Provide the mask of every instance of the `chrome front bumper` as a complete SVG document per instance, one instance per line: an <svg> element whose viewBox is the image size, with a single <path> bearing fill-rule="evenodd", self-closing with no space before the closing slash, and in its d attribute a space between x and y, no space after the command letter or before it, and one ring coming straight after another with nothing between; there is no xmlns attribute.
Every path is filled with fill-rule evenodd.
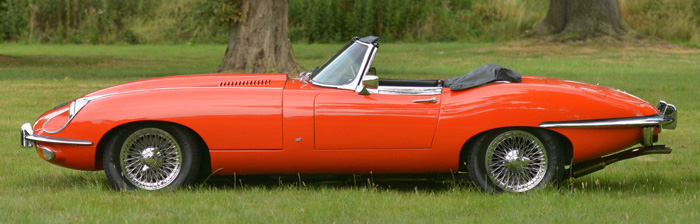
<svg viewBox="0 0 700 224"><path fill-rule="evenodd" d="M21 127L21 143L22 147L29 148L34 147L35 143L40 142L60 144L81 145L90 145L94 144L91 141L75 139L71 139L54 137L38 135L34 135L32 125L29 123L24 123Z"/></svg>

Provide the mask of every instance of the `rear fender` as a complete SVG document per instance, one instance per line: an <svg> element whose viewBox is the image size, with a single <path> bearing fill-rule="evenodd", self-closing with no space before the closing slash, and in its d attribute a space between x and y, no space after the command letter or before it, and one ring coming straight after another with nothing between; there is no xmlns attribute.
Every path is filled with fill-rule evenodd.
<svg viewBox="0 0 700 224"><path fill-rule="evenodd" d="M460 149L467 140L481 133L499 128L516 127L524 127L537 128L542 122L553 121L580 120L643 116L658 113L653 106L634 104L626 101L588 93L579 89L543 84L519 83L504 83L502 84L493 84L462 91L443 90L442 107L435 142L443 143L443 147ZM548 129L570 140L573 149L572 158L573 162L581 161L616 151L637 143L642 132L641 128L609 128L604 130L599 129L575 130ZM611 135L620 137L611 139ZM453 157L459 159L459 154Z"/></svg>

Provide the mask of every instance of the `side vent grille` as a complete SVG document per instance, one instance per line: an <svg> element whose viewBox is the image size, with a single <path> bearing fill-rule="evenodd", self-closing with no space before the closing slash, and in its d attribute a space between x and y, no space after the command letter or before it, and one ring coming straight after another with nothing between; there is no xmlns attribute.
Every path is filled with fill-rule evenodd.
<svg viewBox="0 0 700 224"><path fill-rule="evenodd" d="M239 81L221 82L218 86L225 87L229 87L248 86L263 86L270 85L271 81L270 79L267 79L263 80L247 80Z"/></svg>

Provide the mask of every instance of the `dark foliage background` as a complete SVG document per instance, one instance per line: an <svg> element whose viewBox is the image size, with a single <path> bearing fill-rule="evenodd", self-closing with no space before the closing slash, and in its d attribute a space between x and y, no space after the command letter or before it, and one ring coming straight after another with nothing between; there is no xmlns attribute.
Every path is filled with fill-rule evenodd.
<svg viewBox="0 0 700 224"><path fill-rule="evenodd" d="M105 44L124 43L226 43L229 23L242 20L237 7L239 0L0 0L0 42ZM420 42L427 41L499 41L519 38L544 18L548 5L548 0L351 0L290 0L289 18L290 38L296 42L336 42L348 40L351 36L379 35L386 41ZM676 42L700 42L700 0L669 0L665 1L647 0L619 0L623 16L632 28L641 33Z"/></svg>

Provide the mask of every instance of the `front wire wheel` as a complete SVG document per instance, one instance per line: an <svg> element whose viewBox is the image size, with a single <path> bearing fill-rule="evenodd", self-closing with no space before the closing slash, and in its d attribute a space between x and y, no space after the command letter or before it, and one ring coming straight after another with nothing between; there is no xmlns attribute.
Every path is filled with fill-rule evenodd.
<svg viewBox="0 0 700 224"><path fill-rule="evenodd" d="M158 190L170 185L178 175L182 167L182 155L181 148L172 135L162 129L152 128L145 128L135 132L129 136L121 147L120 158L120 167L123 172L126 179L136 187L148 190Z"/></svg>
<svg viewBox="0 0 700 224"><path fill-rule="evenodd" d="M170 125L165 125L161 127L153 126L140 126L125 128L120 131L107 142L103 157L105 172L111 185L117 189L142 189L149 190L172 189L192 182L196 178L200 162L200 154L195 140L192 135L180 128Z"/></svg>
<svg viewBox="0 0 700 224"><path fill-rule="evenodd" d="M472 149L467 160L469 174L473 182L483 189L490 192L496 191L523 192L560 180L563 172L562 148L556 138L550 134L540 130L530 130L510 129L496 132L482 136L476 143Z"/></svg>

